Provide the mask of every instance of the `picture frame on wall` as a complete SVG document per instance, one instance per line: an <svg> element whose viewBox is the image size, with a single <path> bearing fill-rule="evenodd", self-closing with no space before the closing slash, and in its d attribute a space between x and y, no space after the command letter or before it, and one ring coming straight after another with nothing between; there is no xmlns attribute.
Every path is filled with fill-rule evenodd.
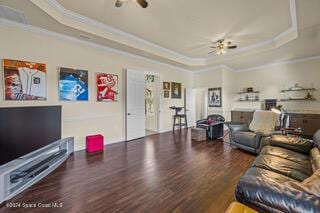
<svg viewBox="0 0 320 213"><path fill-rule="evenodd" d="M17 60L7 59L3 59L3 69L5 100L10 101L8 100L17 101L34 100L43 101L47 100L47 77L46 64L34 62Z"/></svg>
<svg viewBox="0 0 320 213"><path fill-rule="evenodd" d="M117 102L118 100L118 75L106 73L96 73L96 81L97 101L100 102Z"/></svg>
<svg viewBox="0 0 320 213"><path fill-rule="evenodd" d="M164 98L170 98L170 90L164 90Z"/></svg>
<svg viewBox="0 0 320 213"><path fill-rule="evenodd" d="M209 107L222 107L222 98L221 87L217 88L209 88L208 91L208 103Z"/></svg>
<svg viewBox="0 0 320 213"><path fill-rule="evenodd" d="M181 99L182 95L182 84L180 83L175 82L171 82L171 98L174 99Z"/></svg>
<svg viewBox="0 0 320 213"><path fill-rule="evenodd" d="M83 70L70 68L60 67L59 72L59 99L62 101L88 101L89 99L88 75L88 70Z"/></svg>
<svg viewBox="0 0 320 213"><path fill-rule="evenodd" d="M163 82L163 89L166 90L170 90L170 82Z"/></svg>

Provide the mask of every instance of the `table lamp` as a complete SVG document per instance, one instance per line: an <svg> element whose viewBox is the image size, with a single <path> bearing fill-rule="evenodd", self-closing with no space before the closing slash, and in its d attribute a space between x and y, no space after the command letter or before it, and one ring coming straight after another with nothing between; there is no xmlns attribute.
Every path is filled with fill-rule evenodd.
<svg viewBox="0 0 320 213"><path fill-rule="evenodd" d="M278 106L271 109L271 111L279 115L280 115L280 128L284 128L286 127L286 123L288 118L288 114L286 110L285 111L283 107L282 106L282 105L278 105Z"/></svg>

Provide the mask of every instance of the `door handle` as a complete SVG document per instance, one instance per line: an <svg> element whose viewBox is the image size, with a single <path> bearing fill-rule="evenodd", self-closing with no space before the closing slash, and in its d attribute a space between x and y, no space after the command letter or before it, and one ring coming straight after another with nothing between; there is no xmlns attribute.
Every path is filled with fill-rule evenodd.
<svg viewBox="0 0 320 213"><path fill-rule="evenodd" d="M127 113L128 116L132 115L130 114L132 113Z"/></svg>

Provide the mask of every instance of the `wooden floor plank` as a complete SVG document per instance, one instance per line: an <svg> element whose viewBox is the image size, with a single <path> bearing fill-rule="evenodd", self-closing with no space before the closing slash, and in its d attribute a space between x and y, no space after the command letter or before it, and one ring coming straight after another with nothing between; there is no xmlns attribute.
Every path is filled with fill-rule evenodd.
<svg viewBox="0 0 320 213"><path fill-rule="evenodd" d="M127 143L120 143L108 145L103 153L87 154L83 151L77 152L55 171L38 183L8 202L31 203L46 203L62 202L63 208L13 208L1 207L0 212L139 212L223 212L234 199L234 192L236 184L239 178L251 164L255 156L240 150L231 149L229 145L220 140L203 142L191 141L190 132L182 131L182 133L166 133L150 136Z"/></svg>

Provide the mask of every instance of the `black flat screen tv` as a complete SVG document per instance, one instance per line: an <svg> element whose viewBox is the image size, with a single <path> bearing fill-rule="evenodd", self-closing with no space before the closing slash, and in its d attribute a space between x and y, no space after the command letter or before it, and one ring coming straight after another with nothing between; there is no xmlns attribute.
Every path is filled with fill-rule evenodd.
<svg viewBox="0 0 320 213"><path fill-rule="evenodd" d="M0 108L0 166L45 146L58 140L61 139L61 106L39 106L35 107L16 107Z"/></svg>

